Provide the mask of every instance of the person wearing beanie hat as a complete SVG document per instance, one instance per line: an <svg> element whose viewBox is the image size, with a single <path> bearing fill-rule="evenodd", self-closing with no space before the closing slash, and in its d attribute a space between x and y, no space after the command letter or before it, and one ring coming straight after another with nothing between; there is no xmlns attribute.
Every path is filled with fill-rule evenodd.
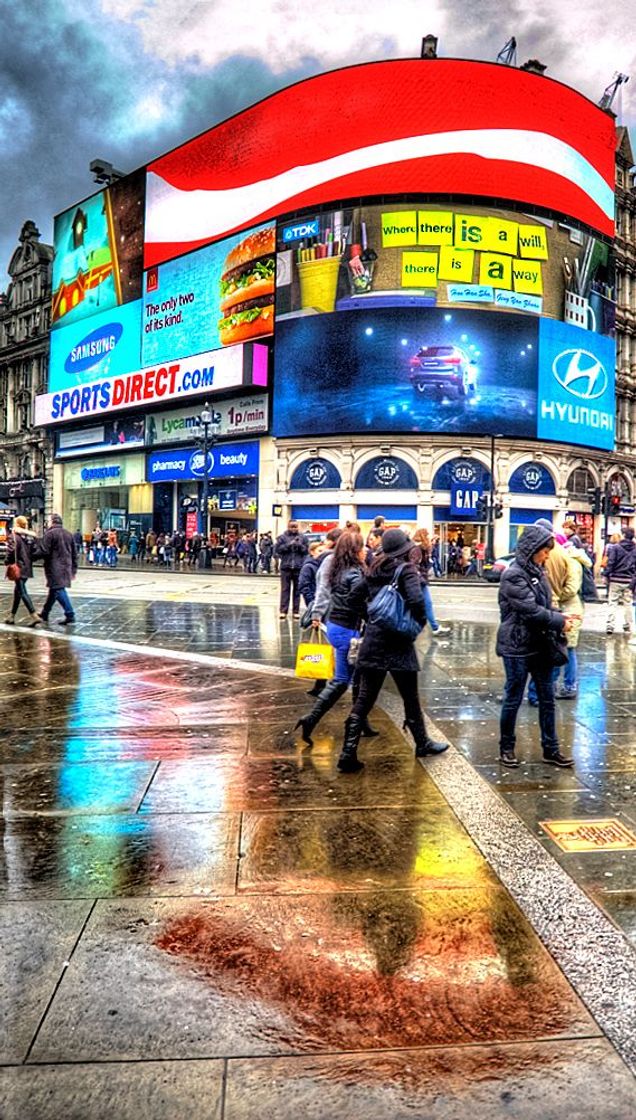
<svg viewBox="0 0 636 1120"><path fill-rule="evenodd" d="M21 602L23 602L30 616L29 626L36 626L42 623L41 617L36 613L33 603L27 590L27 581L32 577L35 540L35 534L29 529L27 519L20 514L15 519L7 541L7 547L6 564L8 569L10 565L16 566L19 571L19 578L15 579L13 600L10 612L4 619L5 623L11 625L15 623L16 616Z"/></svg>
<svg viewBox="0 0 636 1120"><path fill-rule="evenodd" d="M442 753L449 747L447 743L435 742L428 734L419 699L417 679L418 667L413 638L368 621L357 659L359 686L350 714L345 724L345 735L337 766L341 772L355 772L364 766L357 756L357 748L368 716L375 703L388 671L396 684L404 705L404 728L409 730L414 740L416 757ZM369 601L397 577L399 592L415 620L423 627L426 617L418 569L411 557L420 552L404 531L399 529L387 529L382 536L381 547L372 563L367 579Z"/></svg>
<svg viewBox="0 0 636 1120"><path fill-rule="evenodd" d="M62 517L54 512L50 519L50 526L35 547L35 558L43 558L45 575L49 593L40 614L42 621L47 622L54 603L58 602L64 611L64 619L58 621L60 625L72 625L75 621L74 609L67 591L76 575L78 566L76 546L72 534L63 527Z"/></svg>
<svg viewBox="0 0 636 1120"><path fill-rule="evenodd" d="M564 546L569 540L564 534L554 533L555 543L548 556L545 565L545 571L552 593L552 606L573 621L567 635L568 662L564 669L564 679L563 688L554 692L557 699L575 699L577 692L577 675L578 669L576 649L578 645L578 637L582 622L583 608L580 593L582 582L582 564ZM538 706L538 697L535 682L531 679L528 688L528 702L533 706ZM550 532L554 532L551 523L546 519L540 519L534 524L547 528ZM561 668L555 667L553 671L553 684L556 688Z"/></svg>
<svg viewBox="0 0 636 1120"><path fill-rule="evenodd" d="M556 732L554 691L552 680L554 664L549 632L556 637L572 629L572 620L552 608L552 592L543 567L554 546L553 527L545 522L528 526L518 541L515 558L509 568L503 573L499 589L500 624L497 635L496 652L503 660L506 679L500 721L500 760L503 766L514 767L520 765L515 753L516 740L515 731L517 713L522 701L527 680L531 677L537 689L542 748L544 761L558 767L571 767L573 763L561 753Z"/></svg>

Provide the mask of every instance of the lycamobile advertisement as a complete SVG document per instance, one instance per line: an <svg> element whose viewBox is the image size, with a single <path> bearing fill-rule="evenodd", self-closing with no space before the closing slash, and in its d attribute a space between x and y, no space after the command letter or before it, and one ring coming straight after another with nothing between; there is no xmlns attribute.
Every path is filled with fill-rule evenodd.
<svg viewBox="0 0 636 1120"><path fill-rule="evenodd" d="M145 274L142 349L142 361L146 364L165 360L176 352L184 355L231 345L272 334L274 318L275 261L275 229L270 225L198 250L174 261L155 266Z"/></svg>
<svg viewBox="0 0 636 1120"><path fill-rule="evenodd" d="M49 376L49 391L61 390L92 382L101 377L125 374L138 368L140 364L140 341L141 301L138 300L51 332L50 341Z"/></svg>
<svg viewBox="0 0 636 1120"><path fill-rule="evenodd" d="M216 427L215 435L222 438L230 436L261 433L268 430L268 398L264 395L251 395L215 403L213 411L213 422ZM204 438L204 427L200 419L201 405L197 404L185 409L152 413L146 417L146 442L148 446L190 441L194 438Z"/></svg>
<svg viewBox="0 0 636 1120"><path fill-rule="evenodd" d="M144 172L137 172L117 181L107 188L56 217L54 227L55 254L53 269L52 327L65 326L140 297L143 262L143 244Z"/></svg>
<svg viewBox="0 0 636 1120"><path fill-rule="evenodd" d="M44 425L106 414L120 409L153 404L180 397L208 395L244 386L266 387L268 371L268 347L256 344L244 344L144 368L123 376L111 377L73 388L36 397L35 406L35 425Z"/></svg>
<svg viewBox="0 0 636 1120"><path fill-rule="evenodd" d="M278 320L300 315L404 306L458 308L467 307L551 317L603 334L611 334L614 327L613 257L608 245L570 225L510 210L406 204L398 208L368 206L332 211L302 223L282 225L279 229L276 308Z"/></svg>

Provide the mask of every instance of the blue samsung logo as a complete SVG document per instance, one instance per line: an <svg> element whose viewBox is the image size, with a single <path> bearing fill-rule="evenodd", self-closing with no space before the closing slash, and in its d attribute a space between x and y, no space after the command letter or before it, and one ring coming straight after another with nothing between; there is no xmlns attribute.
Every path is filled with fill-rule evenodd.
<svg viewBox="0 0 636 1120"><path fill-rule="evenodd" d="M95 329L71 349L65 361L64 366L65 371L71 374L81 372L97 364L115 349L123 333L123 324L112 322Z"/></svg>

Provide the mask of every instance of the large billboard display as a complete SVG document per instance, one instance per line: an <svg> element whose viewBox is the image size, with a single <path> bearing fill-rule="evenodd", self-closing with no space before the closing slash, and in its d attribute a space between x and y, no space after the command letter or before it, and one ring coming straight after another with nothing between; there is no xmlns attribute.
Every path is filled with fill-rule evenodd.
<svg viewBox="0 0 636 1120"><path fill-rule="evenodd" d="M173 261L153 267L145 274L142 355L143 364L168 360L176 353L184 356L273 334L274 325L275 255L275 226L270 225L204 248Z"/></svg>
<svg viewBox="0 0 636 1120"><path fill-rule="evenodd" d="M52 281L52 327L67 326L92 315L140 298L143 263L143 234L145 174L142 170L116 181L112 185L57 216L54 223L54 238L55 252Z"/></svg>
<svg viewBox="0 0 636 1120"><path fill-rule="evenodd" d="M103 416L116 411L144 405L152 406L180 398L213 394L246 387L266 388L268 376L268 347L254 343L247 343L143 368L121 376L109 376L96 381L37 396L35 400L35 424L42 426L83 419L92 416Z"/></svg>
<svg viewBox="0 0 636 1120"><path fill-rule="evenodd" d="M92 316L51 332L49 366L49 388L51 392L74 388L79 385L87 384L106 376L118 376L140 368L141 301L137 300Z"/></svg>
<svg viewBox="0 0 636 1120"><path fill-rule="evenodd" d="M612 238L614 229L615 126L611 117L577 92L548 78L490 63L439 59L389 61L365 64L323 74L286 88L151 163L147 173L144 263L147 268L275 217L348 198L395 195L464 196L504 199L566 215Z"/></svg>
<svg viewBox="0 0 636 1120"><path fill-rule="evenodd" d="M538 320L529 316L470 310L447 312L437 308L396 307L295 318L277 325L276 366L273 431L276 436L311 435L334 432L435 432L487 434L496 431L509 436L527 437L536 435Z"/></svg>
<svg viewBox="0 0 636 1120"><path fill-rule="evenodd" d="M567 223L507 209L437 204L372 205L329 211L295 224L281 223L278 236L277 319L321 313L399 306L465 308L518 312L554 318L606 334L613 332L615 312L613 258L609 244Z"/></svg>

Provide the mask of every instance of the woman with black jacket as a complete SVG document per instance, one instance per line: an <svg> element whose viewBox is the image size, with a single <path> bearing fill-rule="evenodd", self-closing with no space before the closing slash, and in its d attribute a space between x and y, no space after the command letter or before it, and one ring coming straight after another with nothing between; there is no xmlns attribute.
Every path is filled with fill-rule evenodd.
<svg viewBox="0 0 636 1120"><path fill-rule="evenodd" d="M326 624L327 636L335 651L335 676L322 690L309 714L299 719L294 730L301 728L303 740L312 747L311 733L321 719L347 690L354 674L354 666L349 664L348 653L352 638L359 636L361 622L366 614L367 589L364 564L365 550L361 533L353 531L345 531L339 537L332 554L325 559L325 564L329 563L326 579L329 596L328 620ZM321 625L317 618L314 625Z"/></svg>
<svg viewBox="0 0 636 1120"><path fill-rule="evenodd" d="M15 581L13 601L10 613L5 619L5 624L14 624L19 606L23 602L30 616L29 626L36 626L42 623L42 618L36 612L26 586L28 580L32 578L33 572L33 558L36 536L28 527L28 522L24 516L20 515L15 518L12 530L7 541L6 565L16 564L20 571L20 578Z"/></svg>
<svg viewBox="0 0 636 1120"><path fill-rule="evenodd" d="M428 736L418 694L417 676L418 666L412 638L368 623L358 657L359 691L345 725L345 738L337 766L342 772L353 772L362 768L363 764L357 757L357 749L366 718L376 701L387 673L391 674L403 700L405 718L404 727L409 729L415 741L416 757L441 753L447 749L448 743L436 743ZM398 529L388 529L383 535L380 549L367 577L368 599L372 599L381 588L391 583L399 567L398 588L413 617L424 626L426 618L418 567L410 558L420 552L404 532Z"/></svg>
<svg viewBox="0 0 636 1120"><path fill-rule="evenodd" d="M536 686L544 762L564 768L573 766L573 761L561 754L556 732L553 676L554 664L550 634L557 636L572 628L573 621L552 608L553 595L544 569L545 562L554 545L554 532L540 524L533 524L525 529L517 545L515 559L502 576L499 588L500 625L497 635L496 653L503 659L506 678L500 721L500 762L510 768L520 765L515 753L515 729L517 713L522 701L527 680L530 675Z"/></svg>

